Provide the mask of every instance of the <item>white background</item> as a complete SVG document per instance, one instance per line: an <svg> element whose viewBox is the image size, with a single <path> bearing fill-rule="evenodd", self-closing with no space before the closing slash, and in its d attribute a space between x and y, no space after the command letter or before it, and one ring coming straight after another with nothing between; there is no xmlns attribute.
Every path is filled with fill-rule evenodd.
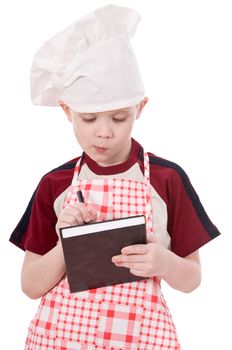
<svg viewBox="0 0 232 350"><path fill-rule="evenodd" d="M201 257L203 276L201 287L192 293L186 294L173 290L164 284L164 293L177 327L183 350L227 350L232 348L231 333L232 292L231 285L231 231L230 227L231 207L231 130L230 121L232 114L231 98L232 86L232 49L231 45L232 25L232 5L230 0L175 0L144 1L129 0L125 1L114 1L114 4L132 7L143 16L133 41L148 96L150 100L141 119L137 121L133 135L147 150L180 164L188 174L209 216L223 234L201 249ZM0 322L1 348L13 350L22 350L28 325L39 303L29 299L20 291L20 272L24 253L8 242L9 235L19 221L34 190L43 174L80 154L80 149L74 138L71 126L66 120L62 111L57 108L36 107L31 104L29 90L29 72L33 56L43 42L83 15L100 6L109 3L105 1L35 0L8 0L0 4L0 34L1 38L0 71L1 125L0 129L1 155L1 246L0 263L1 275Z"/></svg>

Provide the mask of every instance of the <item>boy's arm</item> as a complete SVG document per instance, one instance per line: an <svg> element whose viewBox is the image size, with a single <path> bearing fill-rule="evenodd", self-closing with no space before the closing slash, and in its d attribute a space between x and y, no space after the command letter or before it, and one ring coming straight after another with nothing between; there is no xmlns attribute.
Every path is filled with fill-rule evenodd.
<svg viewBox="0 0 232 350"><path fill-rule="evenodd" d="M32 299L36 299L41 297L59 283L65 273L65 263L62 246L59 240L56 246L44 255L36 254L30 251L26 251L25 257L22 269L21 278L21 284L23 292ZM59 217L56 226L56 231L59 239L59 229L64 227L83 224L85 222L95 221L97 213L93 210L88 210L84 203L77 203L75 207L63 209Z"/></svg>
<svg viewBox="0 0 232 350"><path fill-rule="evenodd" d="M172 287L183 292L190 292L197 288L200 284L201 280L201 268L199 255L199 251L196 251L188 256L184 258L182 258L173 253L174 252L169 251L168 267L165 273L161 277Z"/></svg>
<svg viewBox="0 0 232 350"><path fill-rule="evenodd" d="M33 299L39 298L45 294L57 284L62 278L65 272L65 265L62 247L60 242L57 246L50 250L49 252L42 256L26 250L21 276L21 286L24 293L28 296Z"/></svg>

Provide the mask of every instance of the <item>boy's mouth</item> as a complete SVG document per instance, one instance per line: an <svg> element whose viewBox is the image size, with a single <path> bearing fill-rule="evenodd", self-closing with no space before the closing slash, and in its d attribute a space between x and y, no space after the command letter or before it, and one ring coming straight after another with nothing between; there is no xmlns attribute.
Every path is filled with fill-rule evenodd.
<svg viewBox="0 0 232 350"><path fill-rule="evenodd" d="M106 152L108 149L104 147L102 147L94 146L94 148L97 152L102 153Z"/></svg>

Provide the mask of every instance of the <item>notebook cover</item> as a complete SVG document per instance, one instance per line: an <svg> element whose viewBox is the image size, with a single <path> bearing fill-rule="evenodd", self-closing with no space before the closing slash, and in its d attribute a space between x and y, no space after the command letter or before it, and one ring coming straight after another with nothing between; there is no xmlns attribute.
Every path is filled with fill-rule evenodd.
<svg viewBox="0 0 232 350"><path fill-rule="evenodd" d="M131 274L128 268L120 267L115 266L111 259L113 256L121 254L121 250L123 247L135 244L146 244L146 223L133 226L123 227L107 230L108 231L95 232L88 234L84 234L67 238L63 238L61 228L61 238L65 259L67 276L71 293L112 285L137 281L145 279L144 277L139 277Z"/></svg>

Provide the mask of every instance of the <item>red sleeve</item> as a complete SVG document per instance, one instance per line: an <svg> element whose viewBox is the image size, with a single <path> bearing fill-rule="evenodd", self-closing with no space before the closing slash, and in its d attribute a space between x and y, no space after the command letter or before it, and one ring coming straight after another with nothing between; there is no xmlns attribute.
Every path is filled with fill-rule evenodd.
<svg viewBox="0 0 232 350"><path fill-rule="evenodd" d="M45 177L40 183L35 194L35 199L32 208L29 223L27 229L25 233L24 245L24 249L31 251L35 253L43 255L50 250L56 245L58 238L55 228L57 218L53 208L53 200L51 191L51 187L49 183Z"/></svg>
<svg viewBox="0 0 232 350"><path fill-rule="evenodd" d="M14 231L10 237L10 241L19 247L24 250L28 250L38 254L42 255L49 251L55 246L58 239L55 229L57 218L53 208L53 202L50 183L46 177L41 180L41 181L34 194L33 195L24 215Z"/></svg>
<svg viewBox="0 0 232 350"><path fill-rule="evenodd" d="M167 227L171 240L171 250L176 254L182 257L187 256L197 250L220 234L216 226L212 223L202 205L198 196L185 172L181 167L174 163L152 155L150 158L151 164L151 175L152 186L154 187L166 204L168 218Z"/></svg>
<svg viewBox="0 0 232 350"><path fill-rule="evenodd" d="M192 253L207 243L220 234L218 230L209 218L202 205L198 196L190 182L188 177L183 171L182 176L176 172L173 172L168 185L168 195L169 199L168 204L168 228L171 238L171 250L178 255L184 257Z"/></svg>
<svg viewBox="0 0 232 350"><path fill-rule="evenodd" d="M54 202L59 195L69 187L73 174L73 172L77 159L75 159L53 170L42 178L29 203L24 214L16 227L12 233L9 240L18 247L24 250L28 250L41 255L45 254L56 245L58 238L55 228L57 217L54 208Z"/></svg>

